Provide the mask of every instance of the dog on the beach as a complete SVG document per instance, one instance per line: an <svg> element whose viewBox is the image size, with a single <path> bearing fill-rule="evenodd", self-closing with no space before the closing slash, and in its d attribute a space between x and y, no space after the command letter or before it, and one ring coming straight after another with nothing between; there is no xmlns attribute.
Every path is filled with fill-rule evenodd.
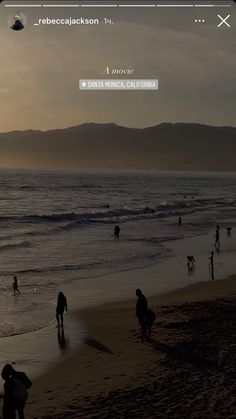
<svg viewBox="0 0 236 419"><path fill-rule="evenodd" d="M194 256L187 256L187 264L188 266L192 265L196 263Z"/></svg>
<svg viewBox="0 0 236 419"><path fill-rule="evenodd" d="M195 261L194 256L187 256L187 261L188 265L190 263L196 263L196 259Z"/></svg>

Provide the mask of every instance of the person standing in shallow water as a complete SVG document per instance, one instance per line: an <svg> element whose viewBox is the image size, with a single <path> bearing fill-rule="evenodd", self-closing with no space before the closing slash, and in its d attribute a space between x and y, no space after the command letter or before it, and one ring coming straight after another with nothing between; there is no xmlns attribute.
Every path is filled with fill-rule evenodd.
<svg viewBox="0 0 236 419"><path fill-rule="evenodd" d="M13 286L12 284L14 295L17 293L21 293L20 292L18 288L18 280L16 275L15 274L13 281Z"/></svg>
<svg viewBox="0 0 236 419"><path fill-rule="evenodd" d="M114 229L114 238L117 238L118 240L120 233L120 229L119 225L116 225Z"/></svg>
<svg viewBox="0 0 236 419"><path fill-rule="evenodd" d="M63 328L63 317L65 309L67 311L68 311L67 300L65 296L62 292L59 292L57 302L56 313L57 325L58 327L62 326Z"/></svg>
<svg viewBox="0 0 236 419"><path fill-rule="evenodd" d="M220 245L220 235L218 225L217 227L215 237L215 247L218 247L219 249Z"/></svg>

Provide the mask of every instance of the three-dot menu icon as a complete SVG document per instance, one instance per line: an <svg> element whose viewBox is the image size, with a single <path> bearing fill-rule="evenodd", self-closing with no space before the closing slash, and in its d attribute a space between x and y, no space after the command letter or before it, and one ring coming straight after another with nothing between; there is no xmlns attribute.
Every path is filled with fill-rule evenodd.
<svg viewBox="0 0 236 419"><path fill-rule="evenodd" d="M204 23L207 21L204 19L195 19L194 22L197 23Z"/></svg>

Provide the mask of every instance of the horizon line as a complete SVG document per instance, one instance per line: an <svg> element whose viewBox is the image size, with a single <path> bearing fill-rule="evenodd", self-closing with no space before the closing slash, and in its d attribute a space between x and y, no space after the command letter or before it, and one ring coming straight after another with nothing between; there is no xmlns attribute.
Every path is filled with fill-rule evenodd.
<svg viewBox="0 0 236 419"><path fill-rule="evenodd" d="M40 129L31 129L33 128L19 130L21 129L14 129L11 131L6 131L0 132L0 135L16 133L31 132L35 132L46 133L52 131L60 131L69 129L79 127L86 125L113 125L119 127L128 129L145 130L145 129L157 127L161 125L197 125L210 127L215 128L231 128L236 129L236 126L228 125L213 125L205 123L195 122L165 122L167 121L161 122L156 124L143 127L137 127L121 125L117 123L113 122L93 122L89 121L91 122L84 122L77 125L73 125L67 126L63 128L52 128L44 130Z"/></svg>

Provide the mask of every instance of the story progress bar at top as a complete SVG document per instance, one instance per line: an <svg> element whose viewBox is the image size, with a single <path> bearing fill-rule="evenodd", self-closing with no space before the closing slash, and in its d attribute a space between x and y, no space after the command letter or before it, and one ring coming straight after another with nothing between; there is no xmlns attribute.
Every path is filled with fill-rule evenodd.
<svg viewBox="0 0 236 419"><path fill-rule="evenodd" d="M9 4L7 3L3 6L11 8L41 8L41 7L48 8L76 8L80 7L85 8L118 8L116 7L123 8L190 8L194 7L199 8L226 8L231 7L231 4L201 4L197 3L193 4L139 4L121 4L117 3L109 4L55 4L43 4L45 3L37 4Z"/></svg>

